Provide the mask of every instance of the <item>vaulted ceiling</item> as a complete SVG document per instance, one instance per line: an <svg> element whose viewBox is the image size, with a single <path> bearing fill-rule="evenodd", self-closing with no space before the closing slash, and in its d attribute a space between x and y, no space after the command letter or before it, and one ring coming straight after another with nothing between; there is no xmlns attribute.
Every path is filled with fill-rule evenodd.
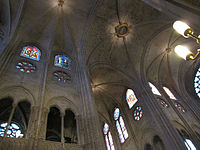
<svg viewBox="0 0 200 150"><path fill-rule="evenodd" d="M179 77L184 71L183 64L190 67L193 62L185 62L175 56L173 49L176 44L181 43L185 43L193 46L191 39L187 41L175 33L172 28L173 21L178 17L164 10L163 5L170 10L175 2L180 2L181 6L185 6L185 1L174 1L168 5L164 2L152 0L152 4L155 8L150 6L150 1L132 0L99 0L95 1L91 0L65 0L63 8L57 7L57 0L32 0L28 1L20 0L1 0L0 3L0 30L0 51L2 52L10 42L16 42L16 44L27 43L39 44L45 59L53 59L53 57L47 57L50 52L54 53L61 52L70 56L73 60L74 64L82 65L81 59L85 62L94 92L97 99L112 99L118 103L123 96L126 88L133 88L137 84L136 80L148 81L171 85L178 93ZM130 28L128 35L124 38L120 38L115 35L115 27L122 23L127 23ZM193 1L190 8L194 11L198 18L198 5L192 6L199 2ZM102 92L105 95L102 98ZM12 50L13 54L16 51ZM156 8L160 8L158 11ZM196 23L199 21L193 21Z"/></svg>

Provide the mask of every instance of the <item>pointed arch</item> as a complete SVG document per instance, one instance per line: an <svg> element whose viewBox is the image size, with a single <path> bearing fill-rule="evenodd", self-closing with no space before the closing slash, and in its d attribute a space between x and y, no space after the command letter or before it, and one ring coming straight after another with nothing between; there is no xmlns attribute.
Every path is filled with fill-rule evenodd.
<svg viewBox="0 0 200 150"><path fill-rule="evenodd" d="M136 96L133 90L131 89L127 89L126 96L126 100L129 107L130 110L138 100L136 97Z"/></svg>
<svg viewBox="0 0 200 150"><path fill-rule="evenodd" d="M153 94L160 96L161 96L161 95L157 88L150 82L148 82L149 85L151 89Z"/></svg>
<svg viewBox="0 0 200 150"><path fill-rule="evenodd" d="M122 142L123 144L128 137L128 133L126 128L125 125L123 118L120 114L120 112L119 108L115 108L114 113L114 118L116 125L116 126L120 140L121 144Z"/></svg>
<svg viewBox="0 0 200 150"><path fill-rule="evenodd" d="M106 146L107 150L115 150L115 149L112 137L109 127L110 126L106 123L105 122L103 129L104 136L105 138Z"/></svg>
<svg viewBox="0 0 200 150"><path fill-rule="evenodd" d="M170 88L164 87L163 88L166 93L170 98L170 99L177 100L173 93L168 89Z"/></svg>

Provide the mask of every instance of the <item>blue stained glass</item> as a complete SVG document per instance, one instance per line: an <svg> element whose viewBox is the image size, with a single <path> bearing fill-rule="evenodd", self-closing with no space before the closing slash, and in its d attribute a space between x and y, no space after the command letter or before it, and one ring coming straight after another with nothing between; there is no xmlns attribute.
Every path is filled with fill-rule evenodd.
<svg viewBox="0 0 200 150"><path fill-rule="evenodd" d="M70 70L71 70L71 62L70 58L62 55L56 55L55 57L54 64L55 66L63 68Z"/></svg>
<svg viewBox="0 0 200 150"><path fill-rule="evenodd" d="M30 59L32 59L38 61L40 60L40 55L41 55L40 51L37 47L33 46L25 46L22 51L20 55L21 56L26 57Z"/></svg>

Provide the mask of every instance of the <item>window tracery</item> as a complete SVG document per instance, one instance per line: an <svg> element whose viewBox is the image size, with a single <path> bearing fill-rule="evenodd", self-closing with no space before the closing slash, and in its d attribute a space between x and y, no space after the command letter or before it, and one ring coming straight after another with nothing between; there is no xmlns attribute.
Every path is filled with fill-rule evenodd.
<svg viewBox="0 0 200 150"><path fill-rule="evenodd" d="M200 68L199 68L196 73L194 80L194 85L195 91L198 97L200 98Z"/></svg>
<svg viewBox="0 0 200 150"><path fill-rule="evenodd" d="M126 93L126 100L129 107L130 110L138 100L136 97L136 96L133 90L132 89L128 89Z"/></svg>
<svg viewBox="0 0 200 150"><path fill-rule="evenodd" d="M137 106L134 111L134 115L133 113L134 117L134 120L138 121L142 118L143 114L143 111L141 106Z"/></svg>
<svg viewBox="0 0 200 150"><path fill-rule="evenodd" d="M163 108L168 108L169 106L167 102L161 98L159 97L157 97L157 100L160 102L161 106L165 107Z"/></svg>
<svg viewBox="0 0 200 150"><path fill-rule="evenodd" d="M128 137L128 133L126 128L125 125L124 121L121 115L120 116L120 112L119 108L115 108L114 115L114 119L116 123L116 127L119 135L120 141L122 143L126 142L125 141Z"/></svg>
<svg viewBox="0 0 200 150"><path fill-rule="evenodd" d="M61 71L57 71L53 73L55 78L59 81L62 82L66 83L67 82L71 80L71 76L65 72Z"/></svg>
<svg viewBox="0 0 200 150"><path fill-rule="evenodd" d="M109 125L106 123L104 125L103 131L105 139L106 145L107 150L115 150L115 149L112 137L111 133L109 129Z"/></svg>
<svg viewBox="0 0 200 150"><path fill-rule="evenodd" d="M13 122L9 125L7 132L7 137L11 137L16 138L23 137L23 134L21 132L21 127L17 124ZM7 122L3 122L5 123L1 123L0 126L0 136L2 136L3 137L5 133L7 125Z"/></svg>
<svg viewBox="0 0 200 150"><path fill-rule="evenodd" d="M176 103L174 104L176 108L180 111L184 113L185 112L186 112L182 105L178 103Z"/></svg>
<svg viewBox="0 0 200 150"><path fill-rule="evenodd" d="M31 73L36 71L36 66L35 66L31 63L23 61L19 62L18 62L16 66L16 68L20 70L22 72L27 73Z"/></svg>

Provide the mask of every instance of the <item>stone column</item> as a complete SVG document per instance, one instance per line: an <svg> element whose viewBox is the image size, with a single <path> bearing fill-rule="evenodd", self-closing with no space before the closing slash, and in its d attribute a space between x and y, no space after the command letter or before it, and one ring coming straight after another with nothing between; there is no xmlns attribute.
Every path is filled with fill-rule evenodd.
<svg viewBox="0 0 200 150"><path fill-rule="evenodd" d="M7 135L7 132L13 117L15 110L15 109L17 105L18 104L14 103L13 104L12 110L7 123L6 129L4 133L4 137L8 136Z"/></svg>
<svg viewBox="0 0 200 150"><path fill-rule="evenodd" d="M64 144L65 143L64 134L64 121L65 113L61 112L60 117L61 115L61 143Z"/></svg>
<svg viewBox="0 0 200 150"><path fill-rule="evenodd" d="M81 125L81 116L80 115L76 115L75 117L76 121L77 135L77 144L82 145L80 144L84 144L84 139L83 134L80 133L83 133L83 129Z"/></svg>
<svg viewBox="0 0 200 150"><path fill-rule="evenodd" d="M79 86L81 102L82 102L82 119L83 119L80 126L82 126L84 135L84 139L85 149L88 150L102 150L103 148L102 149L104 142L103 144L103 139L100 133L101 130L99 121L97 109L95 103L91 86L91 84L89 81L86 70L81 70L78 75L80 80Z"/></svg>
<svg viewBox="0 0 200 150"><path fill-rule="evenodd" d="M142 83L139 83L137 87L137 91L135 92L140 93L138 94L142 96L140 98L140 103L147 109L148 109L149 114L145 113L143 117L147 117L148 114L148 118L146 118L146 120L149 124L149 128L151 126L156 129L156 133L159 135L162 140L164 144L166 149L177 149L186 150L186 148L183 141L178 133L174 127L171 122L163 111L162 109L156 101L155 103L155 98L150 89L148 86L142 87Z"/></svg>
<svg viewBox="0 0 200 150"><path fill-rule="evenodd" d="M45 140L46 136L47 121L48 117L49 109L44 107L42 110L41 117L41 119L40 124L38 128L39 128L38 139L40 139Z"/></svg>
<svg viewBox="0 0 200 150"><path fill-rule="evenodd" d="M39 109L39 107L37 106L32 106L31 109L30 117L29 118L28 127L26 135L27 138L35 138L36 134L35 132L37 127L36 123L37 125L37 120Z"/></svg>

